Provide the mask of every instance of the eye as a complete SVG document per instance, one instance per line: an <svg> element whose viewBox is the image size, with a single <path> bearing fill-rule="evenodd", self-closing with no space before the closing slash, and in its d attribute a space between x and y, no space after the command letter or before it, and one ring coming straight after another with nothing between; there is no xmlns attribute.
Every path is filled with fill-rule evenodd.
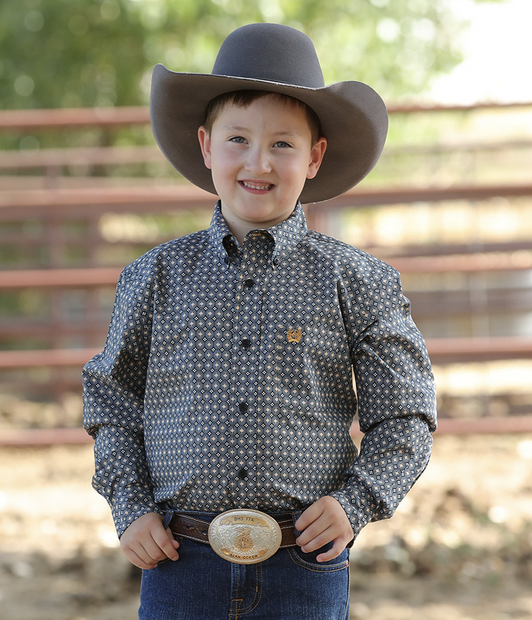
<svg viewBox="0 0 532 620"><path fill-rule="evenodd" d="M234 136L229 138L229 142L237 143L238 144L242 144L246 143L246 139L241 136Z"/></svg>
<svg viewBox="0 0 532 620"><path fill-rule="evenodd" d="M274 147L281 148L291 148L291 145L288 143L283 141L279 141L274 144Z"/></svg>

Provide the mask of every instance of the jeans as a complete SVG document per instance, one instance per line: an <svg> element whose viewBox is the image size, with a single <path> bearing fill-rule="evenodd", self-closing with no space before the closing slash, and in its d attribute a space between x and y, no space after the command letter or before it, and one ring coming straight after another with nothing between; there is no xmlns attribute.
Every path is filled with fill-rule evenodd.
<svg viewBox="0 0 532 620"><path fill-rule="evenodd" d="M297 547L281 549L269 559L255 565L242 565L231 563L221 558L206 544L182 538L178 551L180 558L175 562L167 561L148 571L143 571L139 620L347 620L349 616L349 550L344 550L340 556L326 563L317 563L315 557L333 544L306 555Z"/></svg>

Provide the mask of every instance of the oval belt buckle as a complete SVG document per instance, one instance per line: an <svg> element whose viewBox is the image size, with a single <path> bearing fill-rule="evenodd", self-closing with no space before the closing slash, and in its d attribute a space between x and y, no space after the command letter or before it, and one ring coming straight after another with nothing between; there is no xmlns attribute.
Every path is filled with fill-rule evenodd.
<svg viewBox="0 0 532 620"><path fill-rule="evenodd" d="M276 520L266 514L256 510L236 509L224 512L217 516L210 524L208 531L209 542L213 550L224 559L237 564L254 564L265 560L275 554L280 547L282 536L280 527Z"/></svg>

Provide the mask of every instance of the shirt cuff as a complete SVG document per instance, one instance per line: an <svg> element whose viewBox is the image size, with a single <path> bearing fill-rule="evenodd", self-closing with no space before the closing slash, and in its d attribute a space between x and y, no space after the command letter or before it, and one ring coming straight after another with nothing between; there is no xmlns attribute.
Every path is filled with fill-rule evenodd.
<svg viewBox="0 0 532 620"><path fill-rule="evenodd" d="M345 512L353 530L354 537L348 547L351 547L354 541L364 526L368 524L372 519L372 515L367 511L363 511L352 505L348 500L342 491L336 491L329 494L332 497L338 501Z"/></svg>
<svg viewBox="0 0 532 620"><path fill-rule="evenodd" d="M111 506L112 514L118 538L120 538L127 528L135 521L142 516L149 513L155 513L163 515L164 511L153 501L147 501L149 502L123 504L123 503L116 504Z"/></svg>

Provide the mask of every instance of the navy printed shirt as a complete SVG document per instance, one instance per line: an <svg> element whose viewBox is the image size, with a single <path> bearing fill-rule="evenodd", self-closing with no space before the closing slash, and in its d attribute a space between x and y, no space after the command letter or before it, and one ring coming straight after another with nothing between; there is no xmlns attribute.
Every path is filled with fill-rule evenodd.
<svg viewBox="0 0 532 620"><path fill-rule="evenodd" d="M128 266L120 277L114 311L105 349L84 367L84 426L95 439L96 470L92 484L109 501L119 536L138 516L165 508L213 512L242 507L272 512L299 511L326 494L335 497L346 511L356 535L367 522L389 517L428 463L436 421L434 382L424 342L414 323L396 271L378 259L341 242L309 230L300 204L289 219L267 230L250 231L241 247L228 229L218 203L209 229L160 245ZM363 438L359 454L348 432L357 411Z"/></svg>

